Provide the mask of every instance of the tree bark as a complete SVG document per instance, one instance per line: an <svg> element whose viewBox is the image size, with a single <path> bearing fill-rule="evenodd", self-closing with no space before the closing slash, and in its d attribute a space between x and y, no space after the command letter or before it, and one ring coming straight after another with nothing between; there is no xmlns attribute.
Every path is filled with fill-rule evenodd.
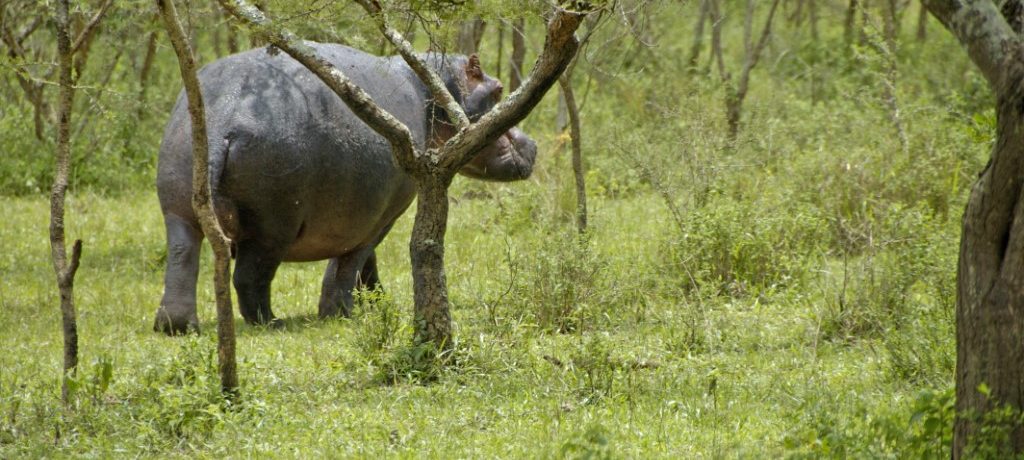
<svg viewBox="0 0 1024 460"><path fill-rule="evenodd" d="M51 206L49 231L52 261L57 280L62 316L62 326L64 342L63 355L62 402L69 405L68 379L75 374L78 362L78 339L75 307L73 294L74 280L79 265L82 248L82 240L76 240L73 245L70 261L66 252L64 219L65 215L64 205L70 166L70 128L74 94L73 55L69 29L69 0L57 0L56 7L59 86L58 115L55 175L51 193Z"/></svg>
<svg viewBox="0 0 1024 460"><path fill-rule="evenodd" d="M581 236L586 233L588 221L585 177L583 167L581 139L581 130L578 106L575 99L570 73L566 73L558 80L566 103L569 119L569 125L572 148L572 166L574 177L577 206L575 218L578 232Z"/></svg>
<svg viewBox="0 0 1024 460"><path fill-rule="evenodd" d="M195 58L190 44L178 18L173 0L155 0L178 59L179 66L188 101L188 108L191 120L193 152L193 191L192 204L205 236L210 242L214 256L214 283L217 308L218 366L222 390L229 399L237 394L239 385L236 368L234 318L230 290L230 244L215 216L211 199L208 164L208 140L206 128L204 102L196 72Z"/></svg>
<svg viewBox="0 0 1024 460"><path fill-rule="evenodd" d="M444 243L448 212L448 200L447 189L453 177L443 177L447 174L439 174L434 177L417 178L417 208L409 247L412 264L412 272L414 292L414 319L415 343L419 344L432 342L440 351L451 347L452 329L444 265Z"/></svg>
<svg viewBox="0 0 1024 460"><path fill-rule="evenodd" d="M983 428L1006 429L1006 445L996 446L1007 459L1024 452L1024 427L1020 422L1024 406L1024 242L1024 108L1019 104L1024 95L1024 65L1021 21L1007 15L1006 7L1021 8L1018 0L1004 2L1002 12L989 0L962 2L954 0L925 0L925 6L959 40L990 85L996 98L996 140L989 163L972 189L963 220L957 279L957 317L956 419L954 423L953 458L969 457L972 440ZM993 421L986 415L1008 408L1012 417Z"/></svg>
<svg viewBox="0 0 1024 460"><path fill-rule="evenodd" d="M518 89L522 81L522 73L525 57L525 20L520 18L515 20L512 27L512 47L509 68L509 91L514 91Z"/></svg>

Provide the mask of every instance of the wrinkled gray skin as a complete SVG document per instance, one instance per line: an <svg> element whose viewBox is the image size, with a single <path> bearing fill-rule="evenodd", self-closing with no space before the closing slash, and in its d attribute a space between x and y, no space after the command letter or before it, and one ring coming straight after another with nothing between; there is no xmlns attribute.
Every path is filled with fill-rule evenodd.
<svg viewBox="0 0 1024 460"><path fill-rule="evenodd" d="M390 145L361 121L317 77L284 53L270 55L266 49L256 49L215 61L198 73L206 103L210 148L210 171L216 214L233 244L236 263L233 278L242 316L250 324L265 324L275 322L270 303L270 284L281 262L330 260L323 280L318 315L325 317L351 313L353 288L379 286L374 250L415 195L413 180L393 163ZM157 184L167 235L167 264L164 293L156 318L154 330L175 334L198 328L196 288L202 232L191 205L192 163L191 129L186 100L181 93L166 129L160 149ZM428 89L398 56L382 59L341 45L309 44L373 97L378 104L408 126L419 149L442 142L455 133L443 111L431 103ZM500 99L501 84L480 72L476 57L425 55L471 118L476 120ZM530 175L536 154L535 143L515 127L483 150L460 172L474 178L502 181L522 180Z"/></svg>

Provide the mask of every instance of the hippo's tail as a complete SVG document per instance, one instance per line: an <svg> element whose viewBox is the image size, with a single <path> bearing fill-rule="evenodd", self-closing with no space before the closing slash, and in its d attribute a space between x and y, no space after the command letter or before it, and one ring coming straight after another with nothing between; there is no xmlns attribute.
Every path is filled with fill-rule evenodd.
<svg viewBox="0 0 1024 460"><path fill-rule="evenodd" d="M233 201L223 195L221 191L227 162L232 149L232 140L223 137L221 141L211 141L209 148L209 162L208 167L210 190L214 213L223 232L232 241L236 240L239 235L239 227L238 210ZM211 135L210 139L216 139L221 137Z"/></svg>

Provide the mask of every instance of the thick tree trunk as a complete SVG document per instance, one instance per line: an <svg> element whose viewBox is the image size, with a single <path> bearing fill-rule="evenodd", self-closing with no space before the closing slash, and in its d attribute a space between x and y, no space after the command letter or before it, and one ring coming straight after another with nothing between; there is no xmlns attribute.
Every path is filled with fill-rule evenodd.
<svg viewBox="0 0 1024 460"><path fill-rule="evenodd" d="M997 140L990 163L973 188L964 216L957 284L957 414L954 435L954 459L970 453L964 450L979 428L981 415L1006 406L1014 409L1016 419L1007 426L1010 431L1010 445L1005 447L1016 453L1024 452L1024 430L1019 419L1024 403L1024 277L1024 199L1022 185L1024 174L1024 123L1019 109L1020 93L999 96L998 106ZM987 394L978 390L983 385L988 388Z"/></svg>
<svg viewBox="0 0 1024 460"><path fill-rule="evenodd" d="M996 140L989 163L972 190L963 219L957 282L957 322L956 417L953 442L953 458L971 457L970 446L979 434L1003 431L1007 437L1003 446L986 446L1000 449L998 456L1011 459L1024 451L1024 427L1021 419L1024 408L1024 195L1024 110L1019 103L1024 96L1024 61L1021 57L1024 29L1019 13L1024 7L1019 0L1002 1L1002 11L991 1L924 0L924 5L960 41L996 96ZM986 440L988 444L1001 441L997 438Z"/></svg>
<svg viewBox="0 0 1024 460"><path fill-rule="evenodd" d="M514 21L512 29L512 46L509 70L509 91L514 92L521 85L523 76L522 74L525 57L525 20L518 19Z"/></svg>
<svg viewBox="0 0 1024 460"><path fill-rule="evenodd" d="M177 15L173 0L155 0L178 58L179 66L187 97L192 128L193 158L193 191L192 204L204 234L211 245L214 255L214 279L217 310L218 352L218 366L222 389L227 396L232 397L238 393L238 382L235 355L234 317L230 294L230 264L229 241L222 231L213 211L209 179L208 160L209 156L204 104L196 71L195 57Z"/></svg>
<svg viewBox="0 0 1024 460"><path fill-rule="evenodd" d="M571 80L571 74L567 73L561 77L559 82L567 107L572 148L572 165L574 176L577 203L576 212L576 223L578 232L582 235L586 233L588 221L585 181L582 158L581 131L578 106L576 102Z"/></svg>
<svg viewBox="0 0 1024 460"><path fill-rule="evenodd" d="M81 255L82 245L81 240L75 240L69 261L65 244L64 205L70 166L70 129L74 90L72 51L69 29L69 0L59 0L56 4L56 11L59 81L59 95L55 175L51 195L51 209L49 229L52 261L57 280L62 316L62 327L64 340L63 357L62 400L65 404L69 404L68 380L76 371L78 360L78 339L75 307L73 294L74 278L78 268Z"/></svg>
<svg viewBox="0 0 1024 460"><path fill-rule="evenodd" d="M432 342L441 350L450 348L452 334L446 280L444 266L444 242L448 212L448 200L447 189L451 179L442 177L417 177L417 202L416 215L410 241L410 254L413 268L412 272L414 291L416 343Z"/></svg>

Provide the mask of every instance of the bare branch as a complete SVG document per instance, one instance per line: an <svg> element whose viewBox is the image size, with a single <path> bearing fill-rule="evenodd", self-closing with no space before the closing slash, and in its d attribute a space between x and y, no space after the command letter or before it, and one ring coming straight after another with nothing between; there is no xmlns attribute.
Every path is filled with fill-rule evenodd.
<svg viewBox="0 0 1024 460"><path fill-rule="evenodd" d="M396 159L406 167L414 167L416 154L412 135L406 126L374 102L371 96L355 84L330 62L316 55L313 49L297 38L294 34L272 23L263 12L243 0L218 0L222 7L235 17L264 35L271 44L285 52L316 74L332 91L339 96L357 117L390 142L396 153Z"/></svg>
<svg viewBox="0 0 1024 460"><path fill-rule="evenodd" d="M377 0L356 0L376 22L381 32L392 44L410 67L430 90L437 102L445 109L456 128L462 129L469 125L470 121L461 107L455 100L437 74L429 69L420 57L416 55L412 45L398 32L389 25L387 18Z"/></svg>

